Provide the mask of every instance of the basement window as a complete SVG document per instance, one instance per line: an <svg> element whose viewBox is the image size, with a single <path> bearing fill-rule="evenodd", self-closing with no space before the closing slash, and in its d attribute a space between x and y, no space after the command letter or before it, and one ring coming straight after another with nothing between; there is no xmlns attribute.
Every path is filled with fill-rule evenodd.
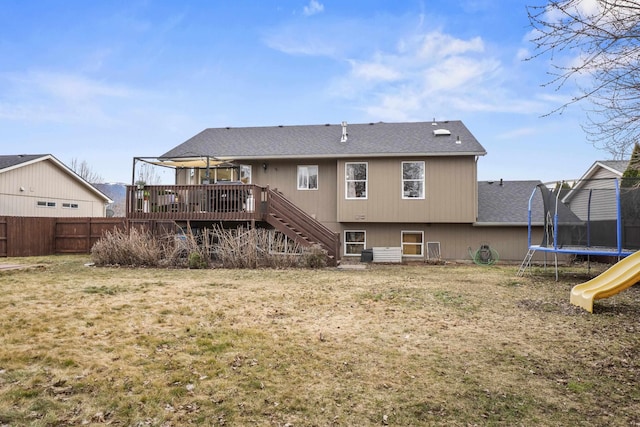
<svg viewBox="0 0 640 427"><path fill-rule="evenodd" d="M418 257L423 255L423 231L402 231L402 252L403 256L414 256Z"/></svg>
<svg viewBox="0 0 640 427"><path fill-rule="evenodd" d="M66 202L62 204L62 207L68 209L78 209L79 207L78 203L70 203Z"/></svg>
<svg viewBox="0 0 640 427"><path fill-rule="evenodd" d="M48 201L37 201L37 207L44 207L55 208L56 206L56 202Z"/></svg>
<svg viewBox="0 0 640 427"><path fill-rule="evenodd" d="M344 240L345 256L360 255L366 246L366 231L360 230L345 230L344 235Z"/></svg>

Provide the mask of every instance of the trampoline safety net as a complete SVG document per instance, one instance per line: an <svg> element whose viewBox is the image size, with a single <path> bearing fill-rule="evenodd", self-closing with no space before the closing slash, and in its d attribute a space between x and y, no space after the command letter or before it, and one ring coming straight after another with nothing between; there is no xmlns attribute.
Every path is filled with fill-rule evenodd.
<svg viewBox="0 0 640 427"><path fill-rule="evenodd" d="M537 187L542 197L544 217L544 233L541 247L554 247L558 248L579 247L596 249L601 248L620 248L626 250L640 250L640 179L625 178L621 180L611 178L603 179L582 180L573 188L564 188L559 182L553 189L542 183Z"/></svg>

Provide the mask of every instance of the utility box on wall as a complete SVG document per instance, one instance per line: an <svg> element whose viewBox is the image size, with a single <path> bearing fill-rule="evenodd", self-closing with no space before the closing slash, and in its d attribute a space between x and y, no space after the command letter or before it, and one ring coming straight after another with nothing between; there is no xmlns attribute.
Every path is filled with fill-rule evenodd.
<svg viewBox="0 0 640 427"><path fill-rule="evenodd" d="M402 251L401 247L373 247L373 262L390 263L402 263Z"/></svg>

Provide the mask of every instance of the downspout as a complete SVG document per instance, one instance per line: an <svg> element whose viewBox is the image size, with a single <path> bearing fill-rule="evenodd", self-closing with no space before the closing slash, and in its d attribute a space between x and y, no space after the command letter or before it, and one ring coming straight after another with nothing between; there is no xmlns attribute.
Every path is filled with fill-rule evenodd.
<svg viewBox="0 0 640 427"><path fill-rule="evenodd" d="M475 203L474 204L474 215L475 221L478 221L478 214L479 210L478 206L479 202L479 195L477 173L477 165L479 158L479 156L475 156L474 161L474 174L476 185L474 191L475 192L474 199Z"/></svg>

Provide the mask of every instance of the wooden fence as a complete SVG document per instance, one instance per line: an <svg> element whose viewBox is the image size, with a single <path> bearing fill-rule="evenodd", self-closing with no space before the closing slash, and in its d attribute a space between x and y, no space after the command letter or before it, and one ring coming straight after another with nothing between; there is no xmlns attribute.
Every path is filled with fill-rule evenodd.
<svg viewBox="0 0 640 427"><path fill-rule="evenodd" d="M94 243L107 231L127 228L126 218L58 218L36 217L0 217L0 257L14 257L41 256L59 254L68 254L89 253Z"/></svg>

